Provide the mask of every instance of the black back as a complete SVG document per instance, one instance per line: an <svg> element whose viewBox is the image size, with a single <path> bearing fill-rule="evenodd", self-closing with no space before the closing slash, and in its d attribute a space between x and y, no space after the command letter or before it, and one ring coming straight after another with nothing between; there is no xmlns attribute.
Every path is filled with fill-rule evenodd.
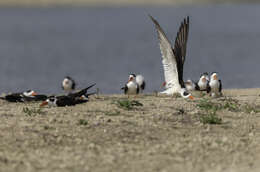
<svg viewBox="0 0 260 172"><path fill-rule="evenodd" d="M5 100L11 102L23 102L25 101L21 98L23 98L23 94L21 93L12 93L14 94L10 94L5 96Z"/></svg>
<svg viewBox="0 0 260 172"><path fill-rule="evenodd" d="M221 80L219 80L219 85L220 83L219 89L220 94L222 90L222 84Z"/></svg>

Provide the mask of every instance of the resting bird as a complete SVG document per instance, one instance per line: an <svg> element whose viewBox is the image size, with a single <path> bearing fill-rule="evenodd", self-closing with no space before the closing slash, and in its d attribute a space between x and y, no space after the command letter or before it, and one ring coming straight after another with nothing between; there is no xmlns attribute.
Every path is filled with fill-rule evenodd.
<svg viewBox="0 0 260 172"><path fill-rule="evenodd" d="M70 93L75 90L76 83L75 82L71 77L67 76L66 76L63 81L62 84L62 88L65 92Z"/></svg>
<svg viewBox="0 0 260 172"><path fill-rule="evenodd" d="M189 27L189 17L185 18L180 27L175 40L174 48L172 48L172 46L170 42L166 36L163 30L157 21L151 16L150 17L152 20L156 27L157 32L159 41L159 44L162 56L162 62L164 71L165 81L165 86L166 90L160 93L169 95L178 94L185 98L188 98L193 99L193 96L189 93L185 87L185 85L183 79L183 70L186 54L186 50L188 37Z"/></svg>
<svg viewBox="0 0 260 172"><path fill-rule="evenodd" d="M185 88L189 91L194 91L196 87L196 83L193 81L189 79L185 82Z"/></svg>
<svg viewBox="0 0 260 172"><path fill-rule="evenodd" d="M199 80L196 84L196 85L195 89L199 91L207 91L209 86L209 77L207 72L206 72L202 74L201 75Z"/></svg>
<svg viewBox="0 0 260 172"><path fill-rule="evenodd" d="M31 90L27 90L27 91L19 93L13 93L0 98L1 99L5 100L9 102L21 102L38 101L42 101L47 99L47 96L45 95L38 95L35 91Z"/></svg>
<svg viewBox="0 0 260 172"><path fill-rule="evenodd" d="M42 107L46 105L53 106L63 107L66 106L72 106L78 104L84 103L88 101L88 96L96 93L87 93L88 89L89 89L95 85L97 84L94 84L90 86L75 93L67 94L69 95L59 96L52 96L47 99L48 100L43 101L41 105L40 106Z"/></svg>
<svg viewBox="0 0 260 172"><path fill-rule="evenodd" d="M210 93L210 96L215 97L221 96L222 94L222 83L218 76L218 73L217 72L213 72L210 77L209 87L208 88L207 93Z"/></svg>
<svg viewBox="0 0 260 172"><path fill-rule="evenodd" d="M129 77L128 81L123 88L120 88L124 90L124 93L128 95L128 96L130 95L134 95L139 94L139 86L137 82L136 81L136 75L134 74L130 74Z"/></svg>

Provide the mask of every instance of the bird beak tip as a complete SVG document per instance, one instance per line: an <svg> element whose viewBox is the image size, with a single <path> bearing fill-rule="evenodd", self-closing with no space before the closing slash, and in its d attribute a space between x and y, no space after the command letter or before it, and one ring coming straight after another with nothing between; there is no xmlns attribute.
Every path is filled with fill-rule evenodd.
<svg viewBox="0 0 260 172"><path fill-rule="evenodd" d="M48 103L49 102L45 101L41 103L40 106L41 107L42 107L48 104Z"/></svg>

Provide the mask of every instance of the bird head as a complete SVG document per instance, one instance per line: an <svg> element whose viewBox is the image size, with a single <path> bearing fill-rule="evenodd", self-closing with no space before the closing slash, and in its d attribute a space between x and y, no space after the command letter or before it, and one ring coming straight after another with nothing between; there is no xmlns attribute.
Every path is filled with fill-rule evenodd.
<svg viewBox="0 0 260 172"><path fill-rule="evenodd" d="M218 73L217 72L213 72L211 75L211 80L218 80Z"/></svg>
<svg viewBox="0 0 260 172"><path fill-rule="evenodd" d="M186 99L187 98L191 99L192 100L195 98L191 95L192 94L188 92L185 88L181 88L180 93L181 96Z"/></svg>
<svg viewBox="0 0 260 172"><path fill-rule="evenodd" d="M23 91L23 95L27 97L33 97L37 95L38 94L34 91L32 90L28 90L24 92Z"/></svg>

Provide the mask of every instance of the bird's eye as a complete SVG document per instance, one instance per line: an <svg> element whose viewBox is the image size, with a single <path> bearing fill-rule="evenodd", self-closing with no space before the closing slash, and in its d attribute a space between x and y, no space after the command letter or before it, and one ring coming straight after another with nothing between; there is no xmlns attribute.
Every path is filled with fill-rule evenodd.
<svg viewBox="0 0 260 172"><path fill-rule="evenodd" d="M185 96L189 95L189 93L185 92L182 94Z"/></svg>

